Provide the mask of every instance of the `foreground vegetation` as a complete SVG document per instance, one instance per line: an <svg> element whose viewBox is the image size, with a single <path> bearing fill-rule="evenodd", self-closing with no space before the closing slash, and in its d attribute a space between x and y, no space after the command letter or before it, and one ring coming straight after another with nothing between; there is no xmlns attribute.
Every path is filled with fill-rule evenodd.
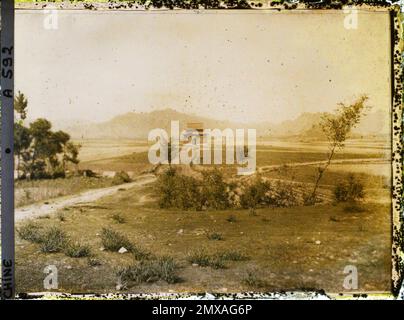
<svg viewBox="0 0 404 320"><path fill-rule="evenodd" d="M70 254L67 246L57 252L44 252L41 240L20 237L17 243L17 281L18 291L43 291L43 268L51 263L58 267L60 291L88 292L109 292L117 290L135 292L199 292L203 291L234 292L249 290L263 291L267 290L320 288L336 292L343 291L344 266L355 265L359 273L359 290L386 291L390 289L390 207L386 188L386 202L358 201L359 210L352 210L350 203L326 203L314 206L279 208L273 207L257 208L253 216L248 209L207 210L200 212L176 209L160 209L153 186L124 190L89 205L76 206L63 210L63 220L57 215L35 220L41 233L57 227L75 247ZM380 185L375 185L379 201L384 193ZM330 171L323 177L327 182L334 173ZM78 254L88 249L90 256ZM127 249L125 253L117 252L123 247ZM367 196L372 190L365 189Z"/></svg>
<svg viewBox="0 0 404 320"><path fill-rule="evenodd" d="M93 177L73 176L68 178L67 178L32 180L17 180L15 183L15 205L18 207L42 201L46 201L53 198L75 194L87 190L108 187L114 185L113 178L107 178L101 177L97 178Z"/></svg>

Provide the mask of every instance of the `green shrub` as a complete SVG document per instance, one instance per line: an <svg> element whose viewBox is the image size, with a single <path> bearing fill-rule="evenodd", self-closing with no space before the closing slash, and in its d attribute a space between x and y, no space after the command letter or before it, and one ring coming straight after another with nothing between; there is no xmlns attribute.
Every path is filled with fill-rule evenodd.
<svg viewBox="0 0 404 320"><path fill-rule="evenodd" d="M201 249L199 250L198 250L188 254L187 261L191 264L197 264L198 266L205 267L210 267L214 269L222 269L226 268L225 261L222 256L215 254L217 255L210 255L205 252L205 250Z"/></svg>
<svg viewBox="0 0 404 320"><path fill-rule="evenodd" d="M162 208L177 208L185 210L200 210L202 206L201 203L201 196L199 188L199 182L194 178L178 174L175 168L170 168L160 175L156 183L157 189L157 193L159 196L159 206Z"/></svg>
<svg viewBox="0 0 404 320"><path fill-rule="evenodd" d="M354 175L350 174L347 180L339 182L336 186L334 190L334 197L337 202L354 202L363 199L365 195L364 188L363 184L357 179Z"/></svg>
<svg viewBox="0 0 404 320"><path fill-rule="evenodd" d="M17 229L17 233L21 239L34 243L40 243L42 240L42 228L36 224L30 222L26 224Z"/></svg>
<svg viewBox="0 0 404 320"><path fill-rule="evenodd" d="M212 257L211 258L209 264L210 267L214 269L226 269L225 260L219 256L214 256Z"/></svg>
<svg viewBox="0 0 404 320"><path fill-rule="evenodd" d="M74 258L89 257L91 253L91 249L89 245L83 244L81 244L77 242L73 243L69 243L66 248L65 250L65 254L70 257Z"/></svg>
<svg viewBox="0 0 404 320"><path fill-rule="evenodd" d="M230 206L228 192L228 184L224 180L223 175L216 167L214 170L204 171L202 172L203 178L201 194L201 204L207 208L218 210L225 209Z"/></svg>
<svg viewBox="0 0 404 320"><path fill-rule="evenodd" d="M66 247L68 243L68 238L66 234L63 230L58 227L50 227L49 229L45 230L41 237L41 242L40 240L41 247L41 251L45 253L52 253L59 252L65 250Z"/></svg>
<svg viewBox="0 0 404 320"><path fill-rule="evenodd" d="M124 171L119 171L121 172L116 172L113 178L112 183L114 185L118 185L131 182L132 181L128 174Z"/></svg>
<svg viewBox="0 0 404 320"><path fill-rule="evenodd" d="M103 228L101 232L101 239L103 247L108 251L115 251L113 252L119 251L120 248L124 247L127 251L132 251L134 247L133 245L127 237L111 229L105 228Z"/></svg>
<svg viewBox="0 0 404 320"><path fill-rule="evenodd" d="M293 184L281 181L277 181L273 183L264 180L261 176L257 176L252 182L244 187L244 192L241 194L240 201L241 206L246 209L252 209L252 212L255 212L254 209L260 207L266 207L270 206L275 207L290 207L299 205L299 200L298 195Z"/></svg>
<svg viewBox="0 0 404 320"><path fill-rule="evenodd" d="M133 282L134 284L147 283L152 283L161 280L163 280L170 284L175 283L181 281L177 274L178 266L175 262L173 258L169 257L160 257L153 260L143 260L136 264L132 266L126 268L118 272L118 275L123 282Z"/></svg>
<svg viewBox="0 0 404 320"><path fill-rule="evenodd" d="M241 196L240 199L241 206L244 208L256 208L262 205L268 204L272 200L266 195L271 190L271 186L270 182L264 180L259 175L252 183L245 187L244 192Z"/></svg>
<svg viewBox="0 0 404 320"><path fill-rule="evenodd" d="M189 253L187 259L190 264L196 264L202 267L206 267L210 265L210 263L211 257L203 250L198 250L191 253Z"/></svg>

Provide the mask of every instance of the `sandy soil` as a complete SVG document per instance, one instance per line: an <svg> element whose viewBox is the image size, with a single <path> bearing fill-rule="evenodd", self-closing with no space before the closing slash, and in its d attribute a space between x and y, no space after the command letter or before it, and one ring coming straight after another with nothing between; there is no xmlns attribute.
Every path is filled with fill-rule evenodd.
<svg viewBox="0 0 404 320"><path fill-rule="evenodd" d="M124 188L127 189L148 184L155 180L155 175L144 175L139 177L133 182L111 187L103 188L82 192L76 195L57 198L44 202L34 204L18 208L15 211L15 218L16 222L27 219L31 219L46 215L52 214L65 207L86 203L93 202L103 197L111 195L115 193L120 189Z"/></svg>

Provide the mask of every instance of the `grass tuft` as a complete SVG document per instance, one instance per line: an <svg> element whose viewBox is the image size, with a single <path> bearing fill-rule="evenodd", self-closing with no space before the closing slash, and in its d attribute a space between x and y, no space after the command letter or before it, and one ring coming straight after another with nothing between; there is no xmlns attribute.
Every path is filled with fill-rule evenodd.
<svg viewBox="0 0 404 320"><path fill-rule="evenodd" d="M124 247L126 249L130 252L134 252L134 247L130 240L125 236L118 232L108 228L103 228L101 232L101 239L103 247L108 251L112 251L117 252L120 248Z"/></svg>
<svg viewBox="0 0 404 320"><path fill-rule="evenodd" d="M91 254L91 250L90 246L86 244L82 244L78 242L74 242L76 243L69 243L66 248L65 250L65 254L70 257L74 258L89 257Z"/></svg>
<svg viewBox="0 0 404 320"><path fill-rule="evenodd" d="M198 266L205 267L211 267L215 269L222 269L226 268L225 261L225 259L219 255L210 255L205 252L206 251L202 249L194 251L188 254L187 261L191 264L197 264Z"/></svg>
<svg viewBox="0 0 404 320"><path fill-rule="evenodd" d="M242 281L245 285L256 288L262 288L267 286L267 282L259 277L257 274L257 270L248 270L245 276Z"/></svg>
<svg viewBox="0 0 404 320"><path fill-rule="evenodd" d="M31 222L30 222L26 224L17 229L17 233L21 239L34 243L40 243L42 239L42 228L36 224Z"/></svg>
<svg viewBox="0 0 404 320"><path fill-rule="evenodd" d="M221 259L228 261L244 261L249 260L249 257L243 253L239 251L233 250L230 250L219 253L218 252L218 256L222 258Z"/></svg>
<svg viewBox="0 0 404 320"><path fill-rule="evenodd" d="M136 264L119 271L118 275L123 282L133 282L134 284L147 283L151 283L163 280L170 284L179 282L180 280L177 274L178 266L172 257L161 257L151 260L143 260Z"/></svg>
<svg viewBox="0 0 404 320"><path fill-rule="evenodd" d="M40 243L41 245L41 251L45 253L51 253L60 252L66 250L66 248L68 244L68 238L66 234L63 230L58 227L50 227L50 228L44 231L41 237Z"/></svg>

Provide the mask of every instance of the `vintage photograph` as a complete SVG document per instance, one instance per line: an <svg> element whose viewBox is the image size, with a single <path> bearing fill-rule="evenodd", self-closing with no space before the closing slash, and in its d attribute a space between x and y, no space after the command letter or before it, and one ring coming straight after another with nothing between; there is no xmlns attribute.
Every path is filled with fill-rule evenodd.
<svg viewBox="0 0 404 320"><path fill-rule="evenodd" d="M14 128L16 252L16 293L53 291L71 293L218 293L304 291L389 293L392 289L392 49L393 43L390 11L381 9L311 10L167 10L64 10L48 7L43 10L17 9L15 20L15 71Z"/></svg>

